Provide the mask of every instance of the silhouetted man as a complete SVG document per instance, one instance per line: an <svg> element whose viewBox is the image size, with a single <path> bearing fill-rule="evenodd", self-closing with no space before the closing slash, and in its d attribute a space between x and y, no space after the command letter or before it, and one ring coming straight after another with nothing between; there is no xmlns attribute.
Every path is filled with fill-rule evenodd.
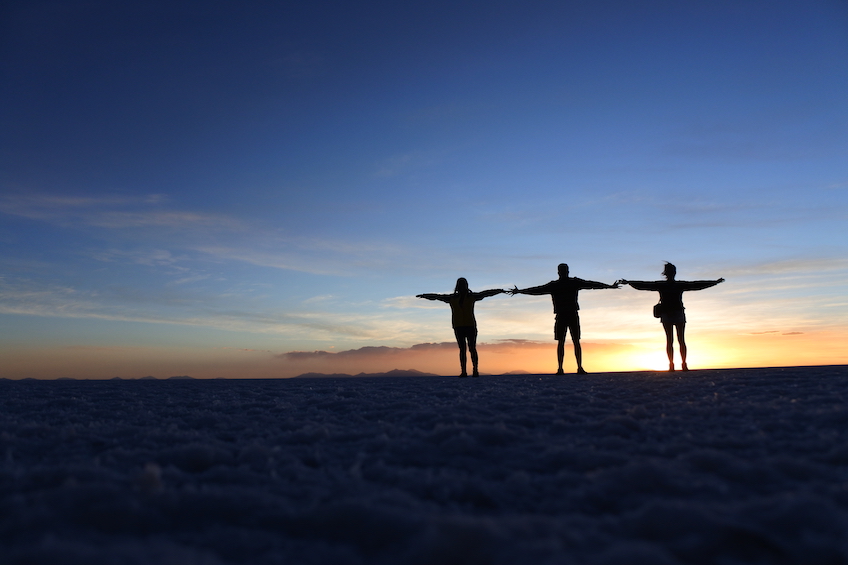
<svg viewBox="0 0 848 565"><path fill-rule="evenodd" d="M579 278L569 277L569 268L567 264L563 263L558 266L559 278L544 285L523 289L514 288L509 292L513 295L517 294L538 295L551 294L555 316L554 336L558 343L557 351L558 365L557 375L563 375L564 345L567 331L571 332L577 366L577 373L583 374L587 373L582 366L582 349L580 343L580 325L578 312L579 306L577 299L579 290L586 289L609 289L620 288L618 283L611 285L599 282L583 280Z"/></svg>

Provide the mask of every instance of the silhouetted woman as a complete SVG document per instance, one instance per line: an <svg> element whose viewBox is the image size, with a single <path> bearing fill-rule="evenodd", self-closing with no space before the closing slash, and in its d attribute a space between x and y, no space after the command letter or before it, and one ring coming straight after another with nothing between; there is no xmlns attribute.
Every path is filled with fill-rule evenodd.
<svg viewBox="0 0 848 565"><path fill-rule="evenodd" d="M673 342L673 329L676 327L683 372L689 370L686 362L687 356L687 349L685 341L685 328L686 320L682 298L683 292L708 288L725 281L722 277L716 280L696 281L675 281L676 267L670 263L666 263L662 274L666 277L666 281L636 281L620 280L621 284L627 284L636 290L658 291L660 295L660 302L655 308L655 316L659 317L665 331L667 345L666 349L669 362L669 371L674 371Z"/></svg>
<svg viewBox="0 0 848 565"><path fill-rule="evenodd" d="M449 304L452 311L452 325L460 351L459 355L462 372L459 377L467 377L466 366L466 346L470 350L474 377L478 377L478 356L476 347L477 327L474 312L474 303L485 298L506 292L501 289L493 289L475 293L470 291L466 278L458 278L453 294L420 294L416 297L431 300L438 300Z"/></svg>

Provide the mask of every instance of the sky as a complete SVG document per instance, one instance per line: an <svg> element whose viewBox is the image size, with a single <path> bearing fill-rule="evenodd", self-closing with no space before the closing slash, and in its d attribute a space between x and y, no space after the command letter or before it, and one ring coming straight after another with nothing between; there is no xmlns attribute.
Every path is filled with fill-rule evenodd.
<svg viewBox="0 0 848 565"><path fill-rule="evenodd" d="M9 1L0 6L0 378L288 377L307 372L380 372L398 368L452 375L459 371L448 306L414 298L417 293L450 293L460 275L476 290L539 285L556 278L556 264L569 263L572 276L598 281L658 280L665 260L677 264L679 280L727 279L721 286L685 294L690 367L697 368L848 364L848 3L843 0L757 1L358 2L57 2ZM580 292L585 368L591 372L659 369L666 366L662 328L650 314L658 295L626 288ZM550 298L500 295L476 304L482 373L553 372L556 366Z"/></svg>

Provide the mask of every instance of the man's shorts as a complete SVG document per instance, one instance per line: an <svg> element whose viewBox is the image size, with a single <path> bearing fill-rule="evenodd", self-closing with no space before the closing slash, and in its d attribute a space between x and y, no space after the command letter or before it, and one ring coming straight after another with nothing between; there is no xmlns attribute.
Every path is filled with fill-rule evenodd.
<svg viewBox="0 0 848 565"><path fill-rule="evenodd" d="M478 334L476 326L460 326L454 328L455 335L458 342L463 341L467 339L476 339L477 334Z"/></svg>
<svg viewBox="0 0 848 565"><path fill-rule="evenodd" d="M580 325L578 311L573 312L559 313L556 315L554 331L554 336L556 341L564 340L566 336L566 330L570 331L572 340L580 340Z"/></svg>

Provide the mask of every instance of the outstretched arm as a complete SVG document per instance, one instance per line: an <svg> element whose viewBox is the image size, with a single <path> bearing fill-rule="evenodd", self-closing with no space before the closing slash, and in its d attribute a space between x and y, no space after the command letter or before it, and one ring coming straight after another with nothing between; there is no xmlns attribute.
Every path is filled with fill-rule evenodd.
<svg viewBox="0 0 848 565"><path fill-rule="evenodd" d="M429 300L438 300L446 303L449 302L450 295L431 293L421 294L415 296L418 298L423 298Z"/></svg>
<svg viewBox="0 0 848 565"><path fill-rule="evenodd" d="M679 281L684 282L685 286L685 290L699 290L708 288L724 282L723 278L715 280L693 281Z"/></svg>
<svg viewBox="0 0 848 565"><path fill-rule="evenodd" d="M550 283L543 285L534 287L530 287L525 289L518 289L517 286L509 291L511 295L521 294L534 295L542 295L551 293L550 287Z"/></svg>
<svg viewBox="0 0 848 565"><path fill-rule="evenodd" d="M474 294L478 300L482 300L482 299L500 294L507 292L502 289L492 289L479 292L475 292Z"/></svg>
<svg viewBox="0 0 848 565"><path fill-rule="evenodd" d="M583 280L583 289L618 289L620 286L620 281L617 281L611 285L600 282L594 281L589 281Z"/></svg>
<svg viewBox="0 0 848 565"><path fill-rule="evenodd" d="M659 285L664 283L661 281L633 281L622 279L618 283L630 285L633 288L637 290L655 291L659 290Z"/></svg>

